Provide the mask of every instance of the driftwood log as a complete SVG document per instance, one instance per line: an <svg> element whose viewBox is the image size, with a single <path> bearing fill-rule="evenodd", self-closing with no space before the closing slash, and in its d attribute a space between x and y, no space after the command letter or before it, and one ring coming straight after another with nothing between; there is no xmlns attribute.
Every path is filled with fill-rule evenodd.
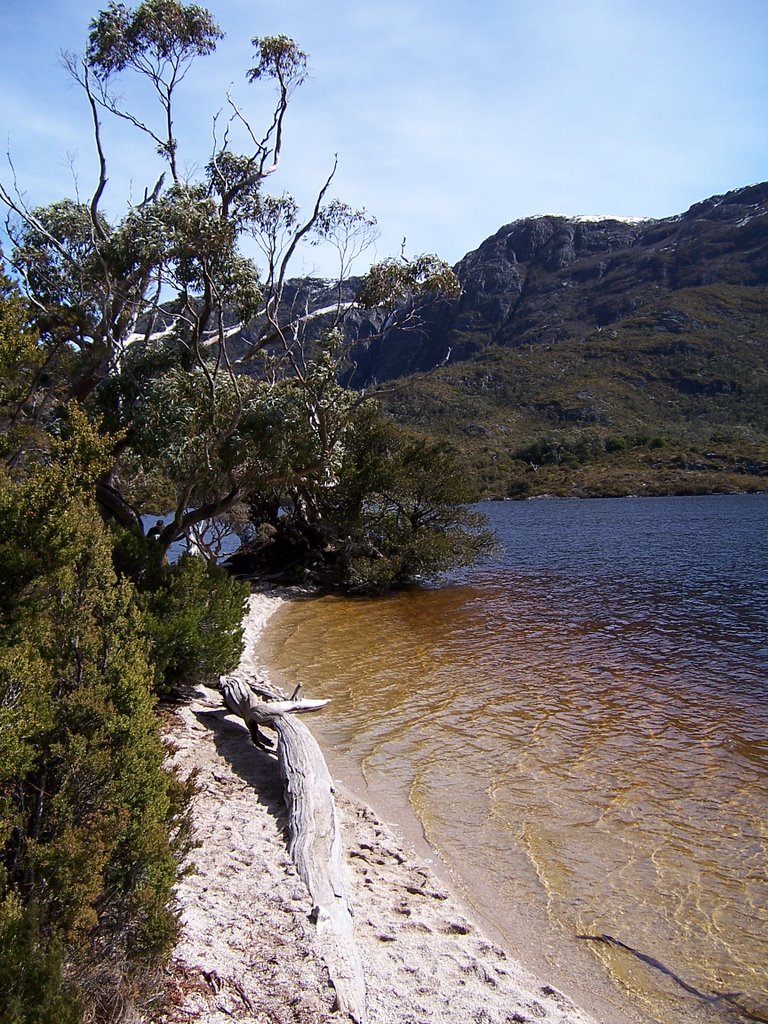
<svg viewBox="0 0 768 1024"><path fill-rule="evenodd" d="M283 779L288 816L289 852L312 899L312 919L316 925L323 955L336 995L336 1008L360 1024L365 1023L365 988L362 964L353 931L353 914L344 883L341 842L333 793L333 783L321 750L309 731L295 714L317 710L327 704L328 700L285 700L261 685L257 687L233 676L221 676L220 687L226 706L245 722L257 746L267 746L258 727L269 724L278 734L277 756L280 773Z"/></svg>

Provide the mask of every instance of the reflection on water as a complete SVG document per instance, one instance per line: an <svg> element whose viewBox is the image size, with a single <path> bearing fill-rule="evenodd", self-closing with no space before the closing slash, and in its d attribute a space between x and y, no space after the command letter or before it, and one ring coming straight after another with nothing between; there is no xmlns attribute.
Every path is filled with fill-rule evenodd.
<svg viewBox="0 0 768 1024"><path fill-rule="evenodd" d="M653 1017L667 1024L768 1019L768 873L765 856L768 777L768 540L768 499L764 496L584 502L558 501L495 505L488 510L507 549L498 561L436 588L410 591L378 600L315 599L290 606L268 633L268 657L278 677L304 679L309 691L335 698L319 729L324 745L358 761L372 786L406 793L431 843L461 873L473 903L514 942L525 906L541 913L564 940L588 949Z"/></svg>

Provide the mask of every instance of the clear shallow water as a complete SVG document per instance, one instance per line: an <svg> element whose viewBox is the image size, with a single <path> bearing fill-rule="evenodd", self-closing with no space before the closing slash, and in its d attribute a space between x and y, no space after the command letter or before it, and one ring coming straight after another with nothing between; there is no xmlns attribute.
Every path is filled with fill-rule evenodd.
<svg viewBox="0 0 768 1024"><path fill-rule="evenodd" d="M290 605L267 634L267 656L278 678L304 680L308 692L335 698L318 729L325 748L360 766L373 790L403 794L421 821L426 837L461 877L469 901L503 933L510 945L540 943L539 964L568 959L580 975L601 963L631 1002L662 1023L768 1020L768 496L505 503L485 508L504 546L493 562L434 587L374 600L317 599Z"/></svg>

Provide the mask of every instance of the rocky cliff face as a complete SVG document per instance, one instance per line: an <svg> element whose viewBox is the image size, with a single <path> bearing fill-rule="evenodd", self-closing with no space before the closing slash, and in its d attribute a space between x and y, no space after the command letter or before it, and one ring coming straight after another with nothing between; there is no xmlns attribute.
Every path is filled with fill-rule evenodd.
<svg viewBox="0 0 768 1024"><path fill-rule="evenodd" d="M394 334L359 354L355 383L360 385L431 369L450 355L451 361L465 360L493 346L513 347L562 342L582 338L653 309L653 322L648 328L677 334L695 326L684 311L675 308L675 293L683 289L722 285L768 285L768 182L713 197L691 207L685 214L663 219L631 222L614 219L592 220L554 216L527 218L504 226L454 267L463 285L460 299L435 303L427 313L421 333Z"/></svg>

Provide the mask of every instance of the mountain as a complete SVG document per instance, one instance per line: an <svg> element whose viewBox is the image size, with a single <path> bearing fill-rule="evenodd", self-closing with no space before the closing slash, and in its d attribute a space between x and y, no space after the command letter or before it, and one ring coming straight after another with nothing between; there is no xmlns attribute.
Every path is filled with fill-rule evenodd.
<svg viewBox="0 0 768 1024"><path fill-rule="evenodd" d="M544 216L522 219L501 228L455 266L463 290L458 300L437 302L427 311L421 332L397 332L359 352L353 382L360 387L410 377L408 388L396 387L387 404L396 418L446 438L465 451L477 471L479 486L485 495L673 493L768 490L768 182L710 198L675 217L638 221Z"/></svg>

